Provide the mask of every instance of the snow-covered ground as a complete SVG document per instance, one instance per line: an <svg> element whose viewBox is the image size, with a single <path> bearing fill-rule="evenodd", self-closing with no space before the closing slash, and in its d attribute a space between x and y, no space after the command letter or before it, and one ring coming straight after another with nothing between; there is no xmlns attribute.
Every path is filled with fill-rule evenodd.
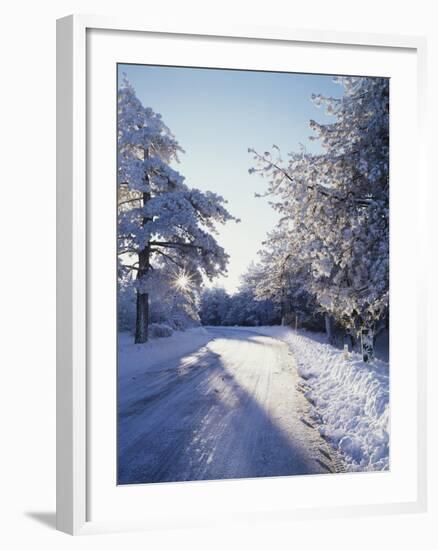
<svg viewBox="0 0 438 550"><path fill-rule="evenodd" d="M210 327L205 330L198 329L151 341L141 346L132 345L132 338L121 336L118 403L118 479L121 484L192 480L319 474L339 471L338 461L329 445L307 421L310 405L297 388L299 378L287 345L278 339L231 327Z"/></svg>
<svg viewBox="0 0 438 550"><path fill-rule="evenodd" d="M119 337L119 475L122 483L266 476L346 470L353 471L387 470L389 466L389 365L381 359L367 365L356 352L345 356L344 352L326 343L324 335L278 327L208 327L176 332L170 337L153 339L143 345L135 345L131 335L122 332ZM340 467L329 445L343 457L345 465Z"/></svg>
<svg viewBox="0 0 438 550"><path fill-rule="evenodd" d="M305 395L313 406L312 417L319 426L319 432L343 455L349 471L387 470L389 465L389 363L376 359L372 364L364 363L358 353L351 353L347 358L342 351L326 343L324 335L316 334L300 330L297 334L291 327L276 327L258 327L250 330L277 338L287 343L297 363L298 372L302 379L300 385Z"/></svg>
<svg viewBox="0 0 438 550"><path fill-rule="evenodd" d="M137 371L146 371L159 370L166 362L183 357L201 348L211 340L213 336L208 331L202 327L186 329L185 331L175 331L170 337L150 339L146 344L135 344L132 335L127 332L120 332L118 338L118 358L119 382L125 375L133 375Z"/></svg>

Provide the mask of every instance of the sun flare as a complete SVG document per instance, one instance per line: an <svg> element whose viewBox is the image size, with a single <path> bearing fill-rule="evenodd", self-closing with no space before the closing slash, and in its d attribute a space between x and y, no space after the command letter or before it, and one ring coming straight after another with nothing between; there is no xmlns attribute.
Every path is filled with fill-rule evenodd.
<svg viewBox="0 0 438 550"><path fill-rule="evenodd" d="M184 272L180 272L177 276L174 283L175 287L182 291L183 291L187 290L190 286L191 282L190 276L186 273Z"/></svg>

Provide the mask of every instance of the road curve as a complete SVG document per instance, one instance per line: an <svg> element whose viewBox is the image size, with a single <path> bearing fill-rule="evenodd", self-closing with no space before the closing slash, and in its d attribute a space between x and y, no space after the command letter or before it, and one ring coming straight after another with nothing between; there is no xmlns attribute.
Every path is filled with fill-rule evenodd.
<svg viewBox="0 0 438 550"><path fill-rule="evenodd" d="M296 388L299 379L294 364L294 360L283 342L245 330L219 327L208 329L213 337L207 346L188 356L160 365L159 370L143 373L119 385L118 418L118 484L281 476L328 473L336 470L330 448L306 419L309 406L304 397Z"/></svg>

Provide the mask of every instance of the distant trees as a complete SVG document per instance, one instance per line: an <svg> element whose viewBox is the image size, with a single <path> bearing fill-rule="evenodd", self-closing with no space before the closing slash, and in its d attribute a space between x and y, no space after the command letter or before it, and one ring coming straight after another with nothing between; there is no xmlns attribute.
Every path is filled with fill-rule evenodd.
<svg viewBox="0 0 438 550"><path fill-rule="evenodd" d="M283 222L268 235L263 247L259 252L260 262L253 269L251 277L253 282L254 294L257 300L272 300L278 307L282 324L297 324L312 329L321 329L321 316L314 297L305 287L305 282L307 274L307 268L295 257L291 253L286 236L282 232Z"/></svg>
<svg viewBox="0 0 438 550"><path fill-rule="evenodd" d="M135 288L136 299L135 342L140 343L147 341L148 334L150 295L157 282L167 287L166 300L172 302L169 307L174 307L176 299L186 299L196 284L200 286L203 275L210 279L226 271L228 256L214 238L215 223L222 224L234 218L226 211L224 199L215 193L201 191L187 186L182 175L171 167L171 162L178 162L178 154L183 151L162 118L150 108L143 106L129 82L125 78L118 92L118 217L119 276L120 296L128 296L125 291L131 283ZM150 279L155 270L161 272L152 286ZM183 273L187 283L179 286L178 281Z"/></svg>
<svg viewBox="0 0 438 550"><path fill-rule="evenodd" d="M217 326L253 326L291 324L297 320L300 327L317 330L323 330L323 319L321 314L318 310L314 299L302 286L298 281L289 280L281 287L282 277L277 278L273 257L263 255L262 261L257 264L251 264L242 277L240 286L234 294L227 293L225 289L221 287L205 288L201 295L200 306L200 317L202 324Z"/></svg>
<svg viewBox="0 0 438 550"><path fill-rule="evenodd" d="M343 77L336 79L345 89L341 99L313 96L314 103L325 107L327 112L335 117L334 122L327 124L309 123L316 134L311 138L320 141L324 152L312 155L304 150L289 154L288 162L284 162L277 147L262 154L250 149L255 165L251 170L268 179L267 194L275 198L274 206L281 215L281 220L267 241L260 255L271 268L270 284L259 285L257 296L272 297L274 292L280 302L295 284L314 301L315 308L325 313L356 338L366 334L368 346L367 359L373 356L368 344L371 337L387 318L389 293L388 285L389 273L389 80L382 78Z"/></svg>
<svg viewBox="0 0 438 550"><path fill-rule="evenodd" d="M236 325L245 326L254 326L279 324L281 320L280 315L280 310L277 303L270 299L260 299L256 297L256 282L259 273L256 266L251 266L247 272L243 275L241 284L237 292L229 295L223 287L205 288L201 295L200 306L200 317L202 324L216 326L232 326Z"/></svg>
<svg viewBox="0 0 438 550"><path fill-rule="evenodd" d="M202 324L216 326L224 325L231 305L230 297L223 287L214 287L209 289L204 289L201 295L200 306L200 317Z"/></svg>

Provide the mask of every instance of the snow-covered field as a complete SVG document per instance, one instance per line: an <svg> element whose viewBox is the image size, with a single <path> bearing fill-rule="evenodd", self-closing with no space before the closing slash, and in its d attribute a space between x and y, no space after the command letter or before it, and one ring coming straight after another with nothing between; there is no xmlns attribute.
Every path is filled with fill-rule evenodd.
<svg viewBox="0 0 438 550"><path fill-rule="evenodd" d="M299 374L303 380L300 385L306 396L313 406L312 419L319 424L319 432L343 455L349 471L388 470L389 464L389 363L376 359L372 364L364 363L358 353L352 353L345 357L344 352L324 342L324 336L300 330L297 334L291 327L258 327L251 330L277 338L287 343L296 360Z"/></svg>

